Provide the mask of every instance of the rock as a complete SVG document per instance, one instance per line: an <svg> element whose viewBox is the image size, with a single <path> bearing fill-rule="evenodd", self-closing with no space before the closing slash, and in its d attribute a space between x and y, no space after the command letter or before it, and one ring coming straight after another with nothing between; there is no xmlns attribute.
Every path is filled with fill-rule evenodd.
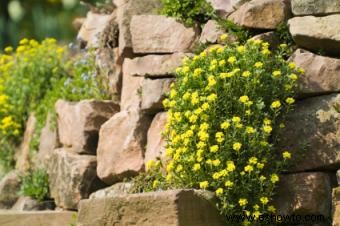
<svg viewBox="0 0 340 226"><path fill-rule="evenodd" d="M301 16L302 15L324 15L334 13L340 13L340 3L339 1L329 0L291 0L291 5L293 14Z"/></svg>
<svg viewBox="0 0 340 226"><path fill-rule="evenodd" d="M77 37L81 44L81 47L94 48L98 48L106 44L101 42L104 41L109 34L110 36L111 42L114 43L114 48L118 42L117 38L118 32L118 26L115 21L116 17L116 13L108 14L99 14L89 11L86 18L81 27Z"/></svg>
<svg viewBox="0 0 340 226"><path fill-rule="evenodd" d="M216 209L212 199L213 195L209 192L205 191L206 194L199 194L192 190L171 190L173 191L153 192L139 194L121 195L112 198L83 200L80 205L80 209L78 217L78 226L109 225L129 225L148 226L152 225L181 226L220 226L225 225L219 213Z"/></svg>
<svg viewBox="0 0 340 226"><path fill-rule="evenodd" d="M174 18L170 18L165 16L155 15L141 15L139 16L134 16L131 21L130 28L132 40L133 52L136 53L163 53L186 52L190 52L190 50L194 45L197 39L198 32L193 28L189 28L178 22Z"/></svg>
<svg viewBox="0 0 340 226"><path fill-rule="evenodd" d="M256 40L258 40L256 39L263 40L264 42L268 42L270 45L270 49L275 50L276 50L281 43L281 42L278 36L275 32L272 31L268 32L267 32L259 34L251 38Z"/></svg>
<svg viewBox="0 0 340 226"><path fill-rule="evenodd" d="M297 49L292 56L290 60L296 63L297 66L305 70L305 74L300 76L299 85L299 93L303 95L319 95L321 94L339 92L340 90L340 59L333 58L321 56L317 55L305 50Z"/></svg>
<svg viewBox="0 0 340 226"><path fill-rule="evenodd" d="M34 115L35 114L30 114L28 119L26 123L26 126L23 140L18 151L15 155L16 163L16 164L15 168L20 171L27 171L30 167L31 163L30 162L30 145L31 141L33 138L35 130L36 123L36 119Z"/></svg>
<svg viewBox="0 0 340 226"><path fill-rule="evenodd" d="M165 125L167 121L167 113L165 112L161 112L163 113L158 113L154 118L148 131L147 138L147 144L145 156L145 163L146 163L150 160L157 160L157 158L162 158L165 151L165 145L166 143L161 134L165 127Z"/></svg>
<svg viewBox="0 0 340 226"><path fill-rule="evenodd" d="M66 211L10 211L0 212L0 225L3 226L67 226L74 225L77 215L76 212Z"/></svg>
<svg viewBox="0 0 340 226"><path fill-rule="evenodd" d="M150 55L142 57L131 59L125 59L123 66L124 75L126 74L136 76L141 76L154 78L169 77L173 77L176 69L182 65L183 60L186 56L190 56L190 54L174 53L175 54L163 55Z"/></svg>
<svg viewBox="0 0 340 226"><path fill-rule="evenodd" d="M340 94L335 94L306 99L297 103L294 111L286 118L286 127L281 132L279 136L281 139L279 142L279 146L281 151L290 150L293 154L291 171L301 171L322 169L329 170L335 170L340 168L340 113L339 109L340 103Z"/></svg>
<svg viewBox="0 0 340 226"><path fill-rule="evenodd" d="M340 170L338 170L336 176L337 176L337 180L339 187L340 185Z"/></svg>
<svg viewBox="0 0 340 226"><path fill-rule="evenodd" d="M57 206L66 209L77 209L77 206L80 200L88 198L91 193L104 187L105 185L98 179L96 171L97 162L95 156L87 155L78 155L66 150L64 148L60 149L57 149L53 151L48 171L49 175L49 179L51 196L55 201Z"/></svg>
<svg viewBox="0 0 340 226"><path fill-rule="evenodd" d="M112 117L110 120L103 124L100 130L99 141L97 152L98 165L97 170L98 175L105 183L110 184L121 181L125 178L135 176L144 169L144 154L145 150L147 129L148 129L151 121L148 116L143 115L136 111L122 111Z"/></svg>
<svg viewBox="0 0 340 226"><path fill-rule="evenodd" d="M15 203L19 197L20 186L21 184L20 180L17 174L17 172L13 171L11 171L1 179L0 184L0 209L10 209Z"/></svg>
<svg viewBox="0 0 340 226"><path fill-rule="evenodd" d="M48 164L49 164L52 151L60 146L58 139L58 137L57 128L54 127L50 124L52 124L51 120L51 115L49 114L46 120L45 126L42 128L40 137L39 142L39 150L35 157L34 158L34 167L39 169L40 168L47 169Z"/></svg>
<svg viewBox="0 0 340 226"><path fill-rule="evenodd" d="M162 102L165 98L165 96L170 90L170 86L174 79L144 79L142 87L142 97L141 108L144 112L149 113L156 113L161 111L164 109L163 106Z"/></svg>
<svg viewBox="0 0 340 226"><path fill-rule="evenodd" d="M204 26L199 40L201 44L202 43L211 43L213 44L218 43L218 40L221 35L225 33L224 31L218 24L215 20L209 20Z"/></svg>
<svg viewBox="0 0 340 226"><path fill-rule="evenodd" d="M56 110L58 117L58 132L60 141L65 147L69 147L69 151L82 154L86 153L91 154L95 154L96 151L100 126L112 116L119 111L119 105L115 104L111 101L106 101L86 100L78 102L71 102L60 100L56 104Z"/></svg>
<svg viewBox="0 0 340 226"><path fill-rule="evenodd" d="M248 28L265 29L274 29L281 23L288 19L289 15L289 10L290 12L289 5L283 0L253 0L246 3L228 17L228 19L232 20L237 24Z"/></svg>
<svg viewBox="0 0 340 226"><path fill-rule="evenodd" d="M281 179L277 187L277 194L274 200L274 204L277 210L276 215L292 215L292 214L304 216L309 215L323 215L327 220L330 216L331 196L331 185L329 175L325 173L315 172L305 173L293 174L281 176Z"/></svg>
<svg viewBox="0 0 340 226"><path fill-rule="evenodd" d="M96 65L100 71L100 74L104 76L107 81L110 94L118 101L119 100L121 95L122 81L122 61L119 56L118 48L110 49L112 48L102 48L97 50L96 57Z"/></svg>
<svg viewBox="0 0 340 226"><path fill-rule="evenodd" d="M47 201L38 201L29 197L27 197L21 196L12 208L11 210L18 211L24 211L43 210L53 210L55 209L55 205L54 201L51 200Z"/></svg>
<svg viewBox="0 0 340 226"><path fill-rule="evenodd" d="M333 226L340 226L340 187L336 187L338 188L334 188L332 194L332 210Z"/></svg>
<svg viewBox="0 0 340 226"><path fill-rule="evenodd" d="M243 3L248 1L250 0L207 0L207 2L210 2L212 6L215 11L220 17L224 18L241 6Z"/></svg>
<svg viewBox="0 0 340 226"><path fill-rule="evenodd" d="M129 191L132 186L132 183L126 182L120 182L122 183L117 183L107 188L102 189L95 192L91 194L89 198L91 199L106 198L114 197L118 195L121 195L128 194Z"/></svg>
<svg viewBox="0 0 340 226"><path fill-rule="evenodd" d="M129 70L128 63L124 63L131 61L127 57L124 61L123 68L123 79L122 92L120 105L121 107L121 111L128 110L140 110L142 97L142 86L144 79L144 77L138 77L131 75L127 72Z"/></svg>
<svg viewBox="0 0 340 226"><path fill-rule="evenodd" d="M328 15L330 16L318 17L310 16L298 17L294 17L288 21L290 33L291 33L294 40L298 46L308 49L316 51L323 51L327 53L339 55L340 47L340 28L338 25L340 22L340 15Z"/></svg>
<svg viewBox="0 0 340 226"><path fill-rule="evenodd" d="M131 39L130 26L131 20L134 15L149 14L157 14L161 5L160 0L112 0L117 7L117 20L119 27L119 54L123 57L132 55L132 43Z"/></svg>

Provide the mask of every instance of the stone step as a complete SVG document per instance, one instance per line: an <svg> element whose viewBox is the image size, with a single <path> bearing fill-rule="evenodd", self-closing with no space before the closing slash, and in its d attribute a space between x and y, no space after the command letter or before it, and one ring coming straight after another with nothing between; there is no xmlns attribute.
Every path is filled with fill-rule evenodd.
<svg viewBox="0 0 340 226"><path fill-rule="evenodd" d="M3 226L69 226L75 224L76 218L76 212L68 211L0 211L0 225Z"/></svg>

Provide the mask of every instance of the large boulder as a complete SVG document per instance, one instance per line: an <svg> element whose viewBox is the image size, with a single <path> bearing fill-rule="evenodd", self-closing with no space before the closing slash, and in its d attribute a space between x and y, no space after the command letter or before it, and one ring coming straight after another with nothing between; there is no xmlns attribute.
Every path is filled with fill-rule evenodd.
<svg viewBox="0 0 340 226"><path fill-rule="evenodd" d="M16 171L11 171L1 179L0 184L0 209L10 209L15 203L19 197L20 186L21 184L20 179Z"/></svg>
<svg viewBox="0 0 340 226"><path fill-rule="evenodd" d="M142 57L138 57L133 59L125 59L123 66L124 75L140 76L156 78L165 77L171 77L174 75L176 68L182 65L183 60L186 56L190 56L189 54L177 53L172 54L164 55L150 55Z"/></svg>
<svg viewBox="0 0 340 226"><path fill-rule="evenodd" d="M50 164L48 170L51 196L55 201L57 206L66 209L76 209L80 200L88 198L91 193L104 187L105 185L97 176L96 170L97 164L96 156L88 155L78 155L64 149L55 149L52 154Z"/></svg>
<svg viewBox="0 0 340 226"><path fill-rule="evenodd" d="M331 205L331 184L329 175L325 173L315 172L309 173L302 173L287 175L282 176L280 181L277 187L277 191L276 196L274 199L274 203L277 209L276 215L286 216L294 214L299 215L303 217L309 215L323 215L327 219L330 217L331 213L330 209Z"/></svg>
<svg viewBox="0 0 340 226"><path fill-rule="evenodd" d="M148 226L155 225L159 226L163 225L170 226L220 226L225 225L215 206L214 194L206 191L182 190L171 190L173 191L153 192L139 194L119 195L112 198L98 199L83 200L80 205L80 209L78 217L78 226L109 225L129 225Z"/></svg>
<svg viewBox="0 0 340 226"><path fill-rule="evenodd" d="M58 100L56 104L56 110L58 117L58 131L60 142L70 151L81 154L87 153L88 154L95 154L97 146L100 126L116 113L119 111L119 105L109 101L85 100L78 102L67 102L69 101Z"/></svg>
<svg viewBox="0 0 340 226"><path fill-rule="evenodd" d="M291 57L291 61L295 62L297 66L304 69L305 73L300 76L299 83L299 93L302 95L317 95L326 93L339 92L340 90L340 59L333 58L317 55L305 50L301 49L297 49Z"/></svg>
<svg viewBox="0 0 340 226"><path fill-rule="evenodd" d="M147 138L147 144L145 156L145 163L146 163L150 160L156 160L159 158L163 157L163 155L165 151L165 144L166 144L164 139L162 136L162 132L164 129L167 122L167 113L165 112L161 112L163 113L158 113L154 118L148 131Z"/></svg>
<svg viewBox="0 0 340 226"><path fill-rule="evenodd" d="M184 25L174 19L165 16L155 15L141 15L137 16L134 16L131 21L130 28L132 39L133 53L164 53L185 52L189 52L196 42L197 41L198 33L194 28L185 27Z"/></svg>
<svg viewBox="0 0 340 226"><path fill-rule="evenodd" d="M222 17L226 17L227 16L241 6L241 5L250 0L207 0L207 2L209 2L217 14Z"/></svg>
<svg viewBox="0 0 340 226"><path fill-rule="evenodd" d="M298 16L305 15L324 15L334 13L340 13L340 2L336 0L291 0L291 5L293 14Z"/></svg>
<svg viewBox="0 0 340 226"><path fill-rule="evenodd" d="M81 47L96 48L103 47L108 41L113 44L114 47L117 46L118 40L118 25L115 20L116 20L116 13L108 14L100 14L89 11L86 18L81 27L77 37L81 44Z"/></svg>
<svg viewBox="0 0 340 226"><path fill-rule="evenodd" d="M144 112L151 113L156 113L161 111L164 109L163 106L162 102L165 98L166 94L170 91L170 86L174 80L175 79L170 79L164 78L166 79L146 79L143 81L142 90L142 97L141 108Z"/></svg>
<svg viewBox="0 0 340 226"><path fill-rule="evenodd" d="M113 0L113 2L117 7L117 20L119 27L119 54L123 57L127 56L131 56L132 52L132 43L131 39L130 26L131 20L134 15L149 14L157 14L161 5L159 0Z"/></svg>
<svg viewBox="0 0 340 226"><path fill-rule="evenodd" d="M144 79L144 77L136 77L129 73L130 68L130 64L131 60L127 58L125 58L123 66L123 74L122 91L120 103L121 111L130 110L139 110L141 106L142 90L142 86Z"/></svg>
<svg viewBox="0 0 340 226"><path fill-rule="evenodd" d="M288 21L290 33L291 33L293 38L297 45L311 50L317 51L321 51L332 54L339 55L340 47L340 26L338 26L340 22L340 15L332 15L321 17L308 16L300 17L294 17Z"/></svg>
<svg viewBox="0 0 340 226"><path fill-rule="evenodd" d="M286 120L286 127L281 131L279 144L281 151L290 150L293 154L291 171L301 171L321 169L332 170L336 170L340 168L340 113L339 109L340 105L340 94L334 94L311 98L298 102L294 111L290 114Z"/></svg>
<svg viewBox="0 0 340 226"><path fill-rule="evenodd" d="M338 188L334 188L332 194L332 214L333 222L332 226L340 226L340 187L336 187Z"/></svg>
<svg viewBox="0 0 340 226"><path fill-rule="evenodd" d="M34 136L36 124L36 119L34 115L35 114L30 114L28 119L26 123L25 131L23 140L18 150L15 155L16 163L16 164L15 168L20 171L27 171L30 167L31 163L29 162L31 161L30 156L30 144Z"/></svg>
<svg viewBox="0 0 340 226"><path fill-rule="evenodd" d="M136 111L122 111L112 117L110 120L103 124L100 130L99 141L97 152L98 165L97 170L98 175L105 183L110 184L120 181L128 177L135 176L144 169L144 154L145 150L147 129L148 129L151 121L149 117Z"/></svg>
<svg viewBox="0 0 340 226"><path fill-rule="evenodd" d="M243 5L237 10L231 14L228 18L233 21L237 24L248 28L265 29L274 29L281 23L288 19L290 12L290 7L286 1L282 0L253 0L248 2Z"/></svg>
<svg viewBox="0 0 340 226"><path fill-rule="evenodd" d="M97 191L91 194L89 198L92 199L105 198L114 197L118 195L128 194L132 186L132 183L126 182L120 182L111 186Z"/></svg>
<svg viewBox="0 0 340 226"><path fill-rule="evenodd" d="M199 40L201 44L202 43L214 43L212 44L218 43L218 41L221 35L225 33L225 32L218 24L215 20L209 20L204 26Z"/></svg>

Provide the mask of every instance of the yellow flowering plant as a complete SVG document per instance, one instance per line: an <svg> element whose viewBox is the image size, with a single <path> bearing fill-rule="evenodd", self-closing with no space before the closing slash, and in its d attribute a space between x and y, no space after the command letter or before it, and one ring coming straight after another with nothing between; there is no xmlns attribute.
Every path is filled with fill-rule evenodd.
<svg viewBox="0 0 340 226"><path fill-rule="evenodd" d="M271 53L268 43L257 40L249 40L243 45L234 43L218 47L213 47L194 57L185 59L183 65L176 70L177 74L176 82L172 85L169 98L164 100L163 104L168 110L168 122L163 133L167 142L165 168L164 173L159 167L154 171L149 171L149 176L153 174L158 186L153 189L176 188L189 188L206 189L214 192L219 200L218 206L222 214L243 214L248 213L254 215L269 213L275 209L271 204L276 184L280 180L279 175L285 164L291 157L289 150L279 150L275 149L277 131L282 128L282 124L288 111L292 109L297 76L301 71L283 58L286 48L280 47L277 52Z"/></svg>

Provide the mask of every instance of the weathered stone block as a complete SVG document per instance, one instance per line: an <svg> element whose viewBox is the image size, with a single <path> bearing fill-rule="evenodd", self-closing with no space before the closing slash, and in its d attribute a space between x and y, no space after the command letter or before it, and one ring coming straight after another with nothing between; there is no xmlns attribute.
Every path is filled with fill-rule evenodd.
<svg viewBox="0 0 340 226"><path fill-rule="evenodd" d="M60 100L56 102L56 110L58 117L58 132L60 141L64 146L70 148L67 150L77 153L82 153L95 154L96 151L100 126L112 116L119 111L119 105L116 104L110 101L106 101L86 100L78 102L71 102Z"/></svg>
<svg viewBox="0 0 340 226"><path fill-rule="evenodd" d="M340 187L336 187L338 188L334 188L332 194L332 214L333 222L332 226L340 226Z"/></svg>
<svg viewBox="0 0 340 226"><path fill-rule="evenodd" d="M102 188L106 185L98 179L96 171L97 162L95 156L87 155L80 155L74 154L64 149L55 149L53 152L48 170L50 187L51 196L55 201L58 207L61 207L65 209L76 209L80 200L88 198L91 193Z"/></svg>
<svg viewBox="0 0 340 226"><path fill-rule="evenodd" d="M139 16L134 16L131 21L130 29L131 33L133 50L134 53L163 53L186 52L190 51L197 39L198 32L193 28L189 28L178 22L173 18L157 15L141 15Z"/></svg>
<svg viewBox="0 0 340 226"><path fill-rule="evenodd" d="M124 61L123 68L123 77L122 92L121 99L120 103L121 111L130 110L140 110L142 97L142 86L144 79L144 77L137 77L130 74L129 73L129 63L126 63L130 61L127 57Z"/></svg>
<svg viewBox="0 0 340 226"><path fill-rule="evenodd" d="M121 195L128 194L129 191L132 186L132 183L126 182L121 182L117 183L112 185L112 186L99 190L95 192L90 195L90 199L107 198L114 197L118 195Z"/></svg>
<svg viewBox="0 0 340 226"><path fill-rule="evenodd" d="M202 43L211 43L213 44L218 43L218 40L221 35L225 33L222 28L219 27L218 23L214 20L209 20L204 26L199 40L201 44Z"/></svg>
<svg viewBox="0 0 340 226"><path fill-rule="evenodd" d="M155 192L125 195L120 195L113 198L84 200L80 205L80 210L78 218L78 226L111 225L117 225L159 226L163 225L170 226L220 226L225 225L221 217L215 208L214 203L213 194L209 192L196 191L192 190L172 190L174 191Z"/></svg>
<svg viewBox="0 0 340 226"><path fill-rule="evenodd" d="M302 15L324 15L334 13L340 13L340 2L335 0L292 0L291 2L292 10L293 14L301 16Z"/></svg>

